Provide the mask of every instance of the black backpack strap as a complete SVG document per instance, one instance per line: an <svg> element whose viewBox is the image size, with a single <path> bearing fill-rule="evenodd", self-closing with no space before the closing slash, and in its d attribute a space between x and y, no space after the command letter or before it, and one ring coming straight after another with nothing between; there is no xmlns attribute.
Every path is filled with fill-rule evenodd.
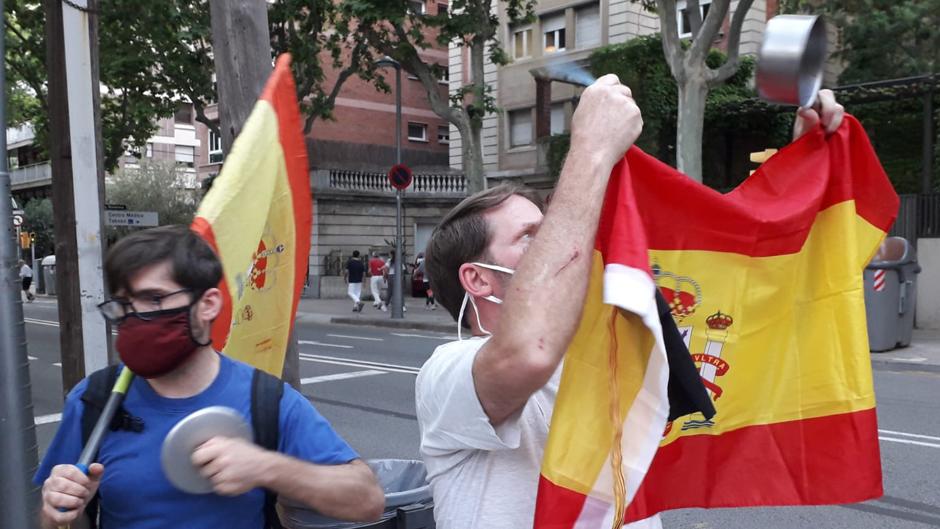
<svg viewBox="0 0 940 529"><path fill-rule="evenodd" d="M251 407L251 417L255 443L267 450L278 451L279 439L279 419L280 403L284 389L284 384L282 380L260 369L255 369L252 380ZM277 495L272 492L265 490L264 508L266 527L270 529L284 529L276 512Z"/></svg>
<svg viewBox="0 0 940 529"><path fill-rule="evenodd" d="M82 447L86 444L93 430L110 395L112 389L118 377L119 365L112 365L92 373L88 378L87 385L81 396L83 404L83 410L81 420ZM90 529L96 529L98 525L99 495L96 493L86 506L85 512L90 522Z"/></svg>

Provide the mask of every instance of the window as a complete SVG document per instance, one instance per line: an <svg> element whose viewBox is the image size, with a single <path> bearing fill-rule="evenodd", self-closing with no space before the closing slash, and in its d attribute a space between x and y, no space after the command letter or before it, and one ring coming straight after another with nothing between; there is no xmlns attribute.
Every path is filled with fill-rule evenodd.
<svg viewBox="0 0 940 529"><path fill-rule="evenodd" d="M556 103L551 106L550 113L550 135L564 134L566 132L565 121L565 109L563 103Z"/></svg>
<svg viewBox="0 0 940 529"><path fill-rule="evenodd" d="M450 76L449 67L450 66L444 65L441 71L441 76L438 81L441 84L448 84Z"/></svg>
<svg viewBox="0 0 940 529"><path fill-rule="evenodd" d="M532 46L532 29L530 28L514 30L512 38L513 52L513 57L516 59L526 58L531 56Z"/></svg>
<svg viewBox="0 0 940 529"><path fill-rule="evenodd" d="M178 166L192 167L194 166L195 156L195 148L191 146L175 145L175 160Z"/></svg>
<svg viewBox="0 0 940 529"><path fill-rule="evenodd" d="M174 122L180 124L192 124L193 120L192 113L192 106L189 104L181 104L175 113L174 118Z"/></svg>
<svg viewBox="0 0 940 529"><path fill-rule="evenodd" d="M509 111L510 147L526 146L532 144L533 130L533 122L531 109Z"/></svg>
<svg viewBox="0 0 940 529"><path fill-rule="evenodd" d="M449 126L438 126L438 144L449 144Z"/></svg>
<svg viewBox="0 0 940 529"><path fill-rule="evenodd" d="M542 30L544 37L544 47L543 49L545 53L554 53L566 50L565 14L560 14L542 19Z"/></svg>
<svg viewBox="0 0 940 529"><path fill-rule="evenodd" d="M448 13L448 4L446 3L437 3L437 14L440 15L444 15Z"/></svg>
<svg viewBox="0 0 940 529"><path fill-rule="evenodd" d="M600 8L598 3L578 9L575 14L576 23L575 40L575 47L579 49L594 47L601 44L600 17Z"/></svg>
<svg viewBox="0 0 940 529"><path fill-rule="evenodd" d="M147 158L153 158L153 144L148 142L146 145L145 156Z"/></svg>
<svg viewBox="0 0 940 529"><path fill-rule="evenodd" d="M213 131L209 130L208 153L209 164L217 164L223 162L223 152L222 148L221 137Z"/></svg>
<svg viewBox="0 0 940 529"><path fill-rule="evenodd" d="M426 12L426 6L424 1L414 0L409 0L409 10L412 14L419 15L424 15Z"/></svg>
<svg viewBox="0 0 940 529"><path fill-rule="evenodd" d="M428 142L427 129L427 124L410 122L408 124L408 138L410 141L421 142Z"/></svg>
<svg viewBox="0 0 940 529"><path fill-rule="evenodd" d="M680 0L677 4L678 29L680 38L692 37L691 24L689 17L689 13L686 1ZM711 0L699 0L699 7L703 22L709 11Z"/></svg>

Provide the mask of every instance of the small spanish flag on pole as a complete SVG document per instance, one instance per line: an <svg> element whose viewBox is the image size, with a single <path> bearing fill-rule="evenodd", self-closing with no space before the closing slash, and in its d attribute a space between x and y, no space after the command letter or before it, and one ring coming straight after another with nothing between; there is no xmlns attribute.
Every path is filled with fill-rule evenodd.
<svg viewBox="0 0 940 529"><path fill-rule="evenodd" d="M224 167L200 205L191 228L215 249L223 265L224 277L220 286L224 299L223 311L213 325L212 337L215 347L227 355L279 376L282 372L287 344L304 283L311 242L312 201L307 158L294 82L290 70L290 55L279 56L274 70L259 99L225 161Z"/></svg>

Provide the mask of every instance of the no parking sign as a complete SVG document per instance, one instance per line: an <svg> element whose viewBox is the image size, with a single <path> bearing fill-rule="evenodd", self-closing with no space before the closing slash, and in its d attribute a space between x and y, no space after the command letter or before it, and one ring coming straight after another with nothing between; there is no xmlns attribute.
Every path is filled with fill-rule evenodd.
<svg viewBox="0 0 940 529"><path fill-rule="evenodd" d="M411 169L403 164L397 164L392 167L388 173L388 178L391 186L398 190L405 190L413 183L413 175Z"/></svg>

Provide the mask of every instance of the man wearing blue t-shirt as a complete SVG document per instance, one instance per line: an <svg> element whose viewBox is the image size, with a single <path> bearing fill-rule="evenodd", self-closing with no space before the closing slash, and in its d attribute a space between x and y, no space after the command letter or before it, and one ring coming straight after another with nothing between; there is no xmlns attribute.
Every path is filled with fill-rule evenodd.
<svg viewBox="0 0 940 529"><path fill-rule="evenodd" d="M250 425L252 367L219 354L211 347L210 325L222 308L222 295L216 287L222 276L221 264L208 244L184 226L169 226L134 233L119 241L110 251L104 267L113 298L100 305L104 316L118 325L116 347L124 364L136 374L122 407L143 422L143 431L114 430L107 433L97 459L86 476L74 465L82 449L81 419L84 406L81 397L88 383L86 378L67 396L61 425L33 481L42 485L41 524L48 529L71 523L73 528L86 527L90 521L83 511L97 491L101 524L104 528L141 529L170 527L263 529L265 489L302 503L329 517L359 521L376 519L382 512L385 498L370 469L301 394L286 385L280 402L278 451L269 451L240 439L216 437L195 449L191 460L213 484L213 493L193 496L171 486L160 467L161 444L172 426L191 413L209 406L222 405L238 410Z"/></svg>

